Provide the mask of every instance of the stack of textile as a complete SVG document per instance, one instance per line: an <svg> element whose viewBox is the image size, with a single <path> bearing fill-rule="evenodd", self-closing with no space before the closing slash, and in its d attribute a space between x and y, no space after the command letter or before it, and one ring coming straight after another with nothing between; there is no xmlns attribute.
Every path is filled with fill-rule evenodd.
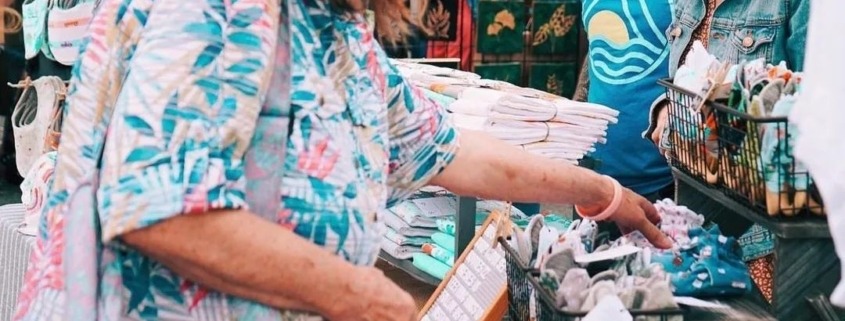
<svg viewBox="0 0 845 321"><path fill-rule="evenodd" d="M460 128L485 132L513 145L522 147L527 151L554 159L559 159L575 164L587 154L593 151L595 143L604 143L608 126L617 122L618 111L600 105L573 101L537 90L519 87L503 82L482 79L476 74L444 68L411 63L397 62L397 66L405 77L414 85L423 89L430 98L445 106L451 112L455 125Z"/></svg>
<svg viewBox="0 0 845 321"><path fill-rule="evenodd" d="M389 209L378 212L379 220L386 224L386 232L381 242L382 250L389 255L396 258L406 260L413 259L414 265L421 270L435 277L442 279L453 263L455 255L455 216L458 212L457 199L453 195L433 197L418 198L403 202ZM516 220L525 220L527 216L517 209L508 207L506 203L494 201L481 201L477 203L476 219L476 230L484 221L491 211L498 210L504 212L510 211L512 217Z"/></svg>

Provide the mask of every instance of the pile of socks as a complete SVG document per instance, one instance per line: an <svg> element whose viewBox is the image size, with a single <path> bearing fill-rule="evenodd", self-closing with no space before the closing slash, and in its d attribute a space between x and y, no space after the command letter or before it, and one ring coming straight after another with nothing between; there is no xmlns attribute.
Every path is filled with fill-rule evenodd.
<svg viewBox="0 0 845 321"><path fill-rule="evenodd" d="M609 125L617 123L618 111L596 104L573 101L534 89L518 87L508 83L482 79L477 75L470 73L437 67L407 63L398 63L399 70L414 85L422 89L429 98L446 107L451 114L455 125L460 128L485 132L506 142L532 153L569 162L575 164L588 153L594 151L595 143L606 143L606 131Z"/></svg>
<svg viewBox="0 0 845 321"><path fill-rule="evenodd" d="M717 226L703 227L704 217L669 200L662 200L655 204L662 218L660 229L673 240L674 248L667 250L655 249L640 232L634 232L612 241L598 231L597 224L589 220L577 220L565 228L551 226L538 218L533 218L524 231L517 231L508 241L522 260L539 271L538 281L542 288L533 291L547 291L548 296L554 299L556 309L576 313L588 313L606 297L617 299L629 310L665 310L678 308L673 296L688 296L704 298L736 296L748 293L752 287L749 272L742 260L742 252L735 239L721 234Z"/></svg>
<svg viewBox="0 0 845 321"><path fill-rule="evenodd" d="M419 269L437 278L442 279L454 263L455 254L455 216L458 210L457 198L451 195L417 198L402 202L390 208L379 212L378 219L386 225L386 231L381 241L382 251L395 258L405 260L413 260L413 264ZM479 201L476 205L475 225L477 230L483 223L491 212L498 211L505 213L509 212L514 220L525 220L525 214L503 202L495 201Z"/></svg>

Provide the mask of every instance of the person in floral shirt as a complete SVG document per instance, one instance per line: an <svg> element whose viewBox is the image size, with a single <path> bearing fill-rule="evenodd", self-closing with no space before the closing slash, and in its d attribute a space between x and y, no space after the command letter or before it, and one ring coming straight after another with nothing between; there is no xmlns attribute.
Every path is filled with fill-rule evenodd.
<svg viewBox="0 0 845 321"><path fill-rule="evenodd" d="M44 210L38 240L17 309L16 320L397 320L414 320L415 308L412 298L373 268L382 228L374 213L401 200L428 184L439 185L461 194L511 200L578 204L583 213L615 212L611 219L625 229L640 229L658 246L667 247L668 241L653 224L660 220L650 203L591 171L529 155L479 133L456 131L443 109L411 87L391 65L359 12L362 6L357 1L279 0L103 0L91 25L91 35L73 73L53 182ZM371 0L381 20L403 18L399 0ZM622 204L610 212L612 200Z"/></svg>

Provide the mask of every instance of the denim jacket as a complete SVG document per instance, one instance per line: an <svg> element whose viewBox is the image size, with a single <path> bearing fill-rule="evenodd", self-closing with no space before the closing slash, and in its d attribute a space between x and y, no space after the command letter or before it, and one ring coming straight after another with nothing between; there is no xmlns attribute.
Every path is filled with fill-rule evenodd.
<svg viewBox="0 0 845 321"><path fill-rule="evenodd" d="M725 0L715 9L708 40L708 51L720 60L735 64L740 62L763 58L774 64L786 61L788 67L795 71L799 71L803 69L810 0ZM692 41L693 31L705 20L706 0L675 0L673 23L667 28L666 33L670 48L670 76L674 76L679 66L681 58ZM661 98L652 105L650 126L643 134L644 138L650 138L659 109L655 108L662 100Z"/></svg>
<svg viewBox="0 0 845 321"><path fill-rule="evenodd" d="M708 51L719 59L732 64L762 58L773 64L786 61L788 67L796 71L803 70L803 64L810 0L726 0L715 9L708 42ZM670 75L674 75L685 49L691 43L693 31L700 25L705 17L706 0L676 0L673 22L666 32L671 47L670 60Z"/></svg>

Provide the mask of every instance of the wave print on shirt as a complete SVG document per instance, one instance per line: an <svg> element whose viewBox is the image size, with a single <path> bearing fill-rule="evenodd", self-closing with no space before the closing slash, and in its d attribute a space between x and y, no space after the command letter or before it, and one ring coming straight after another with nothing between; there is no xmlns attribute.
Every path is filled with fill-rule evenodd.
<svg viewBox="0 0 845 321"><path fill-rule="evenodd" d="M587 0L584 4L584 14L590 49L591 73L600 80L609 84L618 85L629 84L640 80L650 75L658 68L663 66L669 55L668 42L663 31L667 27L658 25L653 18L646 1L652 1L652 8L663 10L671 10L672 0L659 4L654 4L654 0ZM601 7L612 6L623 9L614 11L597 9L597 5L600 1L617 2L619 5L602 3Z"/></svg>

